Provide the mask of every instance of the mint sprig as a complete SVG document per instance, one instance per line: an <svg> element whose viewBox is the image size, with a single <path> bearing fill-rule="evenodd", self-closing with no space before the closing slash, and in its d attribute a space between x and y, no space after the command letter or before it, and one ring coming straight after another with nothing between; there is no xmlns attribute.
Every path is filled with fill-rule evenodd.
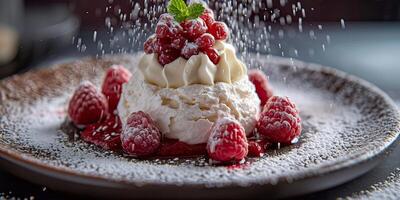
<svg viewBox="0 0 400 200"><path fill-rule="evenodd" d="M206 8L202 5L204 4L198 3L193 3L191 4L190 4L188 8L189 12L189 17L187 18L191 19L195 19L201 16L203 13L205 9Z"/></svg>
<svg viewBox="0 0 400 200"><path fill-rule="evenodd" d="M201 16L205 9L204 5L200 3L193 3L188 6L186 4L184 0L171 0L168 5L167 9L170 14L174 17L176 21L181 22L187 19L195 19Z"/></svg>

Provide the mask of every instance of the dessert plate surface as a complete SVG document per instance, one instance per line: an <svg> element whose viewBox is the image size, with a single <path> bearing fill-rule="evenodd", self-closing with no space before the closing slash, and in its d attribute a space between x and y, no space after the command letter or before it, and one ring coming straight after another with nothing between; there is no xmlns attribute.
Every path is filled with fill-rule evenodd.
<svg viewBox="0 0 400 200"><path fill-rule="evenodd" d="M57 190L106 197L125 197L132 198L155 197L193 198L246 197L285 197L307 193L332 187L352 179L368 171L381 161L395 144L400 130L400 116L395 105L388 96L371 84L357 78L329 68L293 60L267 56L255 58L250 64L254 67L260 66L268 74L276 94L289 96L298 105L303 121L303 132L298 144L269 151L262 158L247 159L245 163L232 166L211 166L205 157L193 159L181 158L142 160L127 158L100 149L65 134L60 128L66 116L67 102L73 91L82 80L90 80L99 85L105 69L112 64L120 63L130 68L136 68L138 55L108 57L99 60L87 59L11 77L0 82L0 163L2 167L21 177Z"/></svg>

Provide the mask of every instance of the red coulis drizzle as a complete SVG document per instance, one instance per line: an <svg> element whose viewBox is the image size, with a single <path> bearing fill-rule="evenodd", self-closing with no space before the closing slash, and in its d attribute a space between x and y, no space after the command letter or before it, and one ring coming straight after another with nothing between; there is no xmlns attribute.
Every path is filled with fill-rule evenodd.
<svg viewBox="0 0 400 200"><path fill-rule="evenodd" d="M206 155L207 153L206 149L206 145L205 143L192 145L172 139L164 139L162 142L160 147L157 153L157 156L165 157L176 156L182 157L189 156L197 156Z"/></svg>
<svg viewBox="0 0 400 200"><path fill-rule="evenodd" d="M115 115L100 123L94 124L88 126L83 130L79 130L79 134L81 139L88 143L94 144L106 150L111 150L117 152L122 152L121 144L121 140L115 138L115 136L119 137L123 131L121 122L118 116ZM200 156L207 155L206 143L196 144L193 145L182 142L176 139L163 138L159 147L156 153L151 156L155 158L180 157L195 157ZM268 142L249 139L249 157L261 157L265 151L270 145ZM252 144L256 144L261 148L251 148ZM72 123L65 123L70 126L74 126L76 128ZM113 137L106 137L112 133ZM231 167L235 168L234 166Z"/></svg>
<svg viewBox="0 0 400 200"><path fill-rule="evenodd" d="M158 150L152 157L195 157L205 155L207 154L206 147L206 143L192 145L182 142L178 140L174 139L163 138L163 139ZM106 141L107 137L101 137L100 134L110 134L108 129L103 130L101 125L99 125L104 123L100 123L95 127L91 127L95 125L88 126L85 130L80 131L79 134L84 141L88 143L94 144L106 150L111 150L117 152L122 152L121 145L121 140L116 141L115 139L111 140L107 140ZM117 128L113 130L115 132L114 135L118 135L122 134L122 128ZM88 131L97 132L94 134L88 133ZM110 145L106 145L109 141ZM116 145L117 142L120 145ZM121 121L115 120L119 122Z"/></svg>

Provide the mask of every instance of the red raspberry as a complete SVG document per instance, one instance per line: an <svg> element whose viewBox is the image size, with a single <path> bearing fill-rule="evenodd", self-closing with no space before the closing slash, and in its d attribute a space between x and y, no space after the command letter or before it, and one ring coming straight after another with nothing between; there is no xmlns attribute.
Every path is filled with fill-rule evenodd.
<svg viewBox="0 0 400 200"><path fill-rule="evenodd" d="M159 54L168 50L169 50L173 49L171 47L171 40L169 39L163 39L157 38L154 44L154 52Z"/></svg>
<svg viewBox="0 0 400 200"><path fill-rule="evenodd" d="M226 118L221 118L223 119L218 119L214 126L211 130L209 139L207 145L207 149L209 157L213 160L223 162L237 161L241 161L248 153L248 145L246 136L244 128L234 119Z"/></svg>
<svg viewBox="0 0 400 200"><path fill-rule="evenodd" d="M248 156L251 157L260 157L264 154L266 149L268 148L270 144L268 142L261 140L249 140L248 145Z"/></svg>
<svg viewBox="0 0 400 200"><path fill-rule="evenodd" d="M291 144L294 139L298 137L301 133L301 121L298 110L297 110L295 105L290 101L288 97L272 96L268 101L264 107L257 125L258 132L264 137L270 141L276 143Z"/></svg>
<svg viewBox="0 0 400 200"><path fill-rule="evenodd" d="M172 62L178 58L179 56L180 55L174 52L170 52L166 51L168 52L162 52L162 53L158 55L158 60L161 65L164 66Z"/></svg>
<svg viewBox="0 0 400 200"><path fill-rule="evenodd" d="M203 20L201 19L194 19L192 20L187 20L181 23L181 25L183 28L184 32L186 36L190 41L194 41L194 40L202 35L207 32L207 26Z"/></svg>
<svg viewBox="0 0 400 200"><path fill-rule="evenodd" d="M179 35L174 39L173 39L171 43L171 47L177 50L181 50L185 45L187 41L187 39L181 35Z"/></svg>
<svg viewBox="0 0 400 200"><path fill-rule="evenodd" d="M120 65L113 65L107 70L104 81L103 82L102 88L102 92L106 97L108 100L109 110L112 114L117 107L117 105L118 105L122 90L122 85L127 82L128 82L132 75L127 69Z"/></svg>
<svg viewBox="0 0 400 200"><path fill-rule="evenodd" d="M156 36L154 35L151 36L145 41L144 46L144 52L148 54L154 53L155 51L154 52L155 48L154 50L156 40Z"/></svg>
<svg viewBox="0 0 400 200"><path fill-rule="evenodd" d="M174 21L174 17L171 15L167 13L163 13L165 14L161 14L159 18L159 22L165 22L165 23Z"/></svg>
<svg viewBox="0 0 400 200"><path fill-rule="evenodd" d="M260 157L264 154L264 150L262 146L261 148L261 145L254 141L249 141L248 144L248 152L249 150L248 155L250 157Z"/></svg>
<svg viewBox="0 0 400 200"><path fill-rule="evenodd" d="M87 126L83 132L81 132L81 137L84 141L95 144L96 145L101 147L106 150L111 150L116 151L121 149L121 142L120 135L122 131L122 127L121 122L118 116L114 115L113 115L103 122L98 123Z"/></svg>
<svg viewBox="0 0 400 200"><path fill-rule="evenodd" d="M187 59L188 59L192 56L194 55L198 55L199 53L199 47L194 43L189 42L187 43L186 44L181 51L181 56Z"/></svg>
<svg viewBox="0 0 400 200"><path fill-rule="evenodd" d="M273 92L271 88L267 78L265 74L260 70L254 69L250 70L249 69L248 76L250 81L254 84L256 91L257 94L261 102L261 106L264 106L270 97L273 96Z"/></svg>
<svg viewBox="0 0 400 200"><path fill-rule="evenodd" d="M162 39L172 39L174 38L179 34L183 33L183 30L181 26L177 23L168 21L169 22L159 22L156 27L156 34L157 38Z"/></svg>
<svg viewBox="0 0 400 200"><path fill-rule="evenodd" d="M160 145L161 134L159 130L149 115L141 111L132 113L128 118L126 126L121 136L122 146L124 151L131 156L139 157L151 155L151 154L155 153Z"/></svg>
<svg viewBox="0 0 400 200"><path fill-rule="evenodd" d="M214 22L209 29L209 33L210 33L214 36L216 40L223 40L227 39L229 34L229 30L225 23L221 22Z"/></svg>
<svg viewBox="0 0 400 200"><path fill-rule="evenodd" d="M215 42L215 41L214 37L210 34L209 33L205 33L195 40L195 42L199 47L201 50L205 50L210 48L214 46Z"/></svg>
<svg viewBox="0 0 400 200"><path fill-rule="evenodd" d="M211 25L215 22L214 17L214 13L211 9L207 8L206 8L202 15L200 17L206 24L208 28L212 26Z"/></svg>
<svg viewBox="0 0 400 200"><path fill-rule="evenodd" d="M159 150L157 155L160 156L172 157L172 156L176 157L177 156L195 156L204 155L207 153L206 148L206 144L200 144L190 145L186 143L178 141L178 140L167 139L162 142Z"/></svg>
<svg viewBox="0 0 400 200"><path fill-rule="evenodd" d="M68 112L70 119L77 125L86 125L94 123L101 121L107 117L108 113L108 105L106 97L96 89L96 87L91 83L87 81L80 84L80 85L74 93L69 103Z"/></svg>
<svg viewBox="0 0 400 200"><path fill-rule="evenodd" d="M207 49L203 51L216 66L219 63L220 59L220 57L217 50L213 48L208 48L210 49Z"/></svg>
<svg viewBox="0 0 400 200"><path fill-rule="evenodd" d="M168 38L172 36L172 34L168 26L166 25L168 24L163 23L162 24L158 24L156 27L156 34L157 38L163 39L164 38Z"/></svg>

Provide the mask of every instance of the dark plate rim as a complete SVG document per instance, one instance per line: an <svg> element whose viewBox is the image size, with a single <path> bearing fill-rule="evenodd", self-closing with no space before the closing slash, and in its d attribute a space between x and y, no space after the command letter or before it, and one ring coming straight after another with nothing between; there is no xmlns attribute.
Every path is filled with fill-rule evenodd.
<svg viewBox="0 0 400 200"><path fill-rule="evenodd" d="M96 185L106 185L110 187L143 187L147 186L180 187L183 185L179 185L170 183L162 183L132 182L123 180L109 179L95 175L81 173L64 168L49 165L41 162L34 157L25 156L11 149L6 145L0 143L0 157L1 157L16 164L22 164L26 166L26 168L33 167L36 171L41 170L47 173L51 173L56 176L69 177L70 180L79 180L87 182L91 182ZM322 176L348 168L354 167L364 162L377 157L386 152L394 143L397 139L400 133L393 130L387 137L389 137L384 146L379 147L376 152L371 152L367 154L364 152L360 152L344 159L338 160L334 163L330 163L323 166L318 171L318 173L302 173L304 176L293 175L298 177L292 181L300 181L318 176ZM307 63L290 58L290 62L307 70L326 73L359 85L366 88L381 97L390 109L395 111L398 129L400 129L400 114L397 106L388 95L376 86L362 79L339 70L317 64ZM246 187L266 185L277 185L284 182L288 182L285 178L280 178L276 184L255 182L249 182ZM284 62L286 66L289 59L272 56L275 59L269 59L268 61L273 64L282 65ZM17 76L23 76L27 74L41 73L42 71L57 70L62 66L57 66L49 69L42 69L36 70L20 75L14 75ZM194 184L184 184L185 187L200 188L210 188L202 184ZM225 184L221 186L215 186L215 188L226 188L240 186L240 185L232 183L233 184ZM1 80L0 83L7 82L12 77ZM95 58L86 58L92 60Z"/></svg>

